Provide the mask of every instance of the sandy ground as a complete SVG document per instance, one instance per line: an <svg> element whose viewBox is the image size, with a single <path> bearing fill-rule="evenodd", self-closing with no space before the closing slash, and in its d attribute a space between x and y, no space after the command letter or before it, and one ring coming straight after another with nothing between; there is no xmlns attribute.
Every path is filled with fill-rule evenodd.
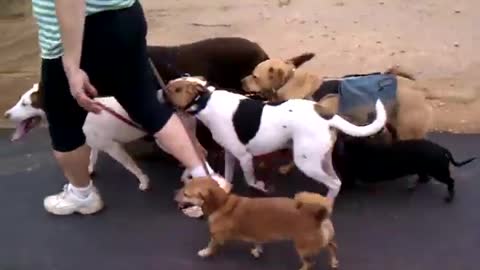
<svg viewBox="0 0 480 270"><path fill-rule="evenodd" d="M479 15L480 3L476 0L390 0L386 1L368 0L343 1L331 0L244 0L240 1L226 0L197 1L193 0L142 0L149 23L149 43L171 45L217 36L242 36L260 43L271 56L286 58L307 51L316 53L316 57L303 67L322 76L340 76L347 73L369 72L380 71L393 64L398 64L413 72L418 77L417 88L426 92L435 112L434 129L439 130L468 133L480 132L480 82L476 77L480 72L480 55L473 50L480 44L480 19ZM31 18L0 19L0 112L4 110L13 103L24 90L37 80L39 66L35 24Z"/></svg>

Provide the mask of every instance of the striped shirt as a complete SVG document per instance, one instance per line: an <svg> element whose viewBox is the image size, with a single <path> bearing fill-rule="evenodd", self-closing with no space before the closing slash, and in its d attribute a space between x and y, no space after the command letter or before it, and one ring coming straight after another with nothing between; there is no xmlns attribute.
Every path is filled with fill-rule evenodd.
<svg viewBox="0 0 480 270"><path fill-rule="evenodd" d="M32 0L33 14L36 19L38 27L38 37L41 54L41 57L45 59L53 59L61 57L63 54L63 49L59 24L56 15L55 4L55 0ZM132 6L136 0L86 0L86 16L103 11L125 8Z"/></svg>

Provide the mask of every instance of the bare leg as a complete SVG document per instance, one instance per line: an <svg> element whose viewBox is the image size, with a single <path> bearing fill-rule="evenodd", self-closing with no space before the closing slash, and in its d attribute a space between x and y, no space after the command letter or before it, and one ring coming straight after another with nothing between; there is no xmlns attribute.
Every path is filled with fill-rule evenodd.
<svg viewBox="0 0 480 270"><path fill-rule="evenodd" d="M83 145L72 151L68 152L62 152L54 151L54 155L63 171L65 176L71 184L65 185L63 191L57 194L48 196L44 199L44 207L49 212L58 215L68 215L77 212L83 214L92 214L99 211L103 208L103 202L98 193L91 183L90 177L88 170L90 149L87 145Z"/></svg>
<svg viewBox="0 0 480 270"><path fill-rule="evenodd" d="M190 138L187 133L178 116L174 114L167 122L163 128L154 135L155 137L166 151L172 155L183 164L186 168L190 170L199 166L202 166L202 162L200 158L196 153L194 146L190 142Z"/></svg>
<svg viewBox="0 0 480 270"><path fill-rule="evenodd" d="M84 145L74 150L69 152L60 152L54 151L54 155L63 170L65 176L72 185L76 187L87 187L90 182L90 176L88 171L90 150L89 146Z"/></svg>

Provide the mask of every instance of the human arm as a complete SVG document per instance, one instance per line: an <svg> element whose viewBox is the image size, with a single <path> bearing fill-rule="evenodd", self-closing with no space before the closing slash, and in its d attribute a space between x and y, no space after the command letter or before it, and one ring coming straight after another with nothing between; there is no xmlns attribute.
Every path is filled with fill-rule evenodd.
<svg viewBox="0 0 480 270"><path fill-rule="evenodd" d="M90 98L97 95L97 91L90 82L88 76L80 67L86 12L86 0L55 0L56 13L60 28L64 53L62 60L65 73L68 79L72 95L82 107L88 111L95 112L100 112L100 107Z"/></svg>

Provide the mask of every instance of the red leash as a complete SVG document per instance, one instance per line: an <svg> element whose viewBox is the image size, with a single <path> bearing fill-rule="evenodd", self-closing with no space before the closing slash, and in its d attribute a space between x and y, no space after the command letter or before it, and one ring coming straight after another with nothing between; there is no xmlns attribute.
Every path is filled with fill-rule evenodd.
<svg viewBox="0 0 480 270"><path fill-rule="evenodd" d="M141 126L129 119L120 114L109 107L99 102L96 103L103 109L108 112L115 117L125 123L133 127L142 131L144 131L144 130Z"/></svg>

